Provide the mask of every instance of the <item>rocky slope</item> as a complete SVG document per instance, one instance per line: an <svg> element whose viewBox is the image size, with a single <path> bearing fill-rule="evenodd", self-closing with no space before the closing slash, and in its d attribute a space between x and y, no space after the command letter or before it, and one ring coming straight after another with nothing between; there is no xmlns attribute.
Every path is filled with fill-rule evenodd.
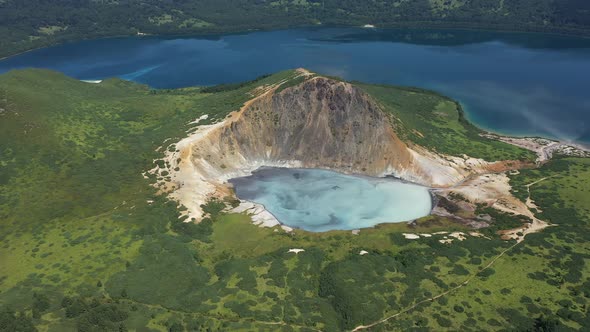
<svg viewBox="0 0 590 332"><path fill-rule="evenodd" d="M226 180L245 175L262 166L300 167L333 169L342 172L378 176L392 175L410 181L433 187L449 187L459 183L471 175L496 170L504 166L500 163L491 164L479 159L454 157L436 154L418 146L411 146L400 140L392 128L392 118L381 110L371 97L358 88L348 83L317 76L303 70L298 70L299 75L306 78L302 83L288 87L280 87L287 82L265 87L239 111L231 113L225 120L212 125L199 127L197 131L176 144L177 152L169 152L167 158L170 168L157 170L169 172L171 181L166 183L172 197L188 208L187 214L198 221L202 216L200 205L213 196L221 197L231 193Z"/></svg>

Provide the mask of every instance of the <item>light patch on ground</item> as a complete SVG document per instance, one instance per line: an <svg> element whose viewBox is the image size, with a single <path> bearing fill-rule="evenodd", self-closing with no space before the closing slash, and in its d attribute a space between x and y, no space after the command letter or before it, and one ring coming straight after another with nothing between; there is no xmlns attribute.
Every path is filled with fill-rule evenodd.
<svg viewBox="0 0 590 332"><path fill-rule="evenodd" d="M250 216L254 224L263 227L273 227L281 224L270 212L269 212L261 205L253 202L245 201L235 208L230 211L236 213L245 213Z"/></svg>
<svg viewBox="0 0 590 332"><path fill-rule="evenodd" d="M590 157L590 149L581 145L569 142L556 141L544 138L528 137L521 138L517 137L510 137L497 135L497 134L488 133L483 135L484 137L497 140L523 148L535 152L538 156L537 161L538 165L544 163L551 159L554 154L561 154L576 157Z"/></svg>
<svg viewBox="0 0 590 332"><path fill-rule="evenodd" d="M419 235L413 234L403 233L403 236L407 239L413 240L415 239L419 239L420 237Z"/></svg>
<svg viewBox="0 0 590 332"><path fill-rule="evenodd" d="M433 11L436 12L446 11L456 9L461 7L465 4L466 0L429 0L430 4Z"/></svg>
<svg viewBox="0 0 590 332"><path fill-rule="evenodd" d="M444 235L443 239L439 240L439 242L445 244L449 244L453 242L454 240L463 241L467 239L467 234L466 234L462 232L454 232L445 237ZM482 237L482 235L478 233L476 234L479 234L475 237Z"/></svg>
<svg viewBox="0 0 590 332"><path fill-rule="evenodd" d="M210 23L199 19L194 18L190 18L190 19L185 20L178 26L181 28L201 28L213 26L214 25Z"/></svg>
<svg viewBox="0 0 590 332"><path fill-rule="evenodd" d="M439 240L440 243L446 244L450 244L455 240L464 241L468 236L488 238L483 236L481 233L475 232L464 233L462 232L453 232L449 234L448 232L437 232L432 234L426 233L417 234L409 233L404 233L402 234L406 239L411 240L416 240L422 238L430 238L434 236L438 236L443 235L442 239Z"/></svg>
<svg viewBox="0 0 590 332"><path fill-rule="evenodd" d="M533 223L528 223L516 229L505 231L502 233L504 239L514 239L521 242L527 234L540 231L550 225L544 221L537 219L531 211L529 206L518 199L511 194L511 187L509 183L510 179L504 172L500 174L488 174L475 177L455 187L448 190L448 192L459 194L466 198L473 203L482 203L506 213L525 216L531 219Z"/></svg>
<svg viewBox="0 0 590 332"><path fill-rule="evenodd" d="M44 35L53 35L60 32L64 31L69 27L65 26L43 26L45 27L40 27L38 30L38 32Z"/></svg>
<svg viewBox="0 0 590 332"><path fill-rule="evenodd" d="M490 168L501 167L500 163L490 163L481 159L471 158L467 156L459 157L448 156L431 152L424 148L419 146L412 146L409 150L413 158L420 167L424 174L421 178L404 171L400 171L400 177L421 184L426 184L432 187L438 187L442 188L451 186L461 182L472 174L488 173ZM426 182L424 178L430 178Z"/></svg>
<svg viewBox="0 0 590 332"><path fill-rule="evenodd" d="M149 22L155 25L159 25L158 26L171 23L174 22L172 15L168 14L163 14L165 15L151 17L149 18Z"/></svg>

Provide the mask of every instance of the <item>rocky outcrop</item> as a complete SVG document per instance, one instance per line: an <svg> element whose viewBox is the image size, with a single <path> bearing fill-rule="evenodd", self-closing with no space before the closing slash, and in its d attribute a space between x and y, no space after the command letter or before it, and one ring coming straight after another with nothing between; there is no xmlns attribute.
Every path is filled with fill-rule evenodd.
<svg viewBox="0 0 590 332"><path fill-rule="evenodd" d="M169 185L173 186L171 196L187 207L190 216L199 219L201 215L200 205L211 195L221 196L230 193L225 181L231 178L248 174L261 166L271 166L321 168L331 169L346 173L354 173L375 176L393 175L406 180L434 187L450 186L463 180L469 175L483 171L491 166L482 160L439 155L417 146L409 146L398 138L391 123L392 119L378 107L371 97L358 88L348 83L322 77L312 77L297 85L280 90L280 85L269 87L257 97L248 102L240 111L232 113L222 122L209 126L201 127L194 134L175 145L178 151L170 153L167 157L171 181Z"/></svg>
<svg viewBox="0 0 590 332"><path fill-rule="evenodd" d="M225 125L207 135L199 145L193 145L192 160L199 168L215 173L224 173L243 168L244 164L264 162L275 163L295 162L304 167L329 168L377 176L407 168L411 165L413 158L406 145L398 139L389 122L389 118L370 101L366 94L349 84L324 78L314 78L294 87L289 88L277 93L270 93L258 98L239 113L232 116Z"/></svg>

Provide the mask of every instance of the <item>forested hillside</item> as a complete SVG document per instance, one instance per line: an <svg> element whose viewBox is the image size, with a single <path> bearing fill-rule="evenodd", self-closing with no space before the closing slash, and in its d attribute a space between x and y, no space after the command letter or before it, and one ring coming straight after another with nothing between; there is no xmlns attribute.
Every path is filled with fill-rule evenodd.
<svg viewBox="0 0 590 332"><path fill-rule="evenodd" d="M0 0L0 56L6 56L33 48L49 45L68 40L141 33L154 34L179 34L224 32L312 25L357 25L372 24L383 27L409 26L414 27L451 27L560 32L590 35L590 2L585 0L365 0L172 0L165 1L157 0Z"/></svg>

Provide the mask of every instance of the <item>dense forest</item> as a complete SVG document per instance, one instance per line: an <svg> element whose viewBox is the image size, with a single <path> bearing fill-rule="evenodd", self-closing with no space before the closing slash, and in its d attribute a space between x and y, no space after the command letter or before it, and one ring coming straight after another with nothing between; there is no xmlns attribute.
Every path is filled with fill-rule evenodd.
<svg viewBox="0 0 590 332"><path fill-rule="evenodd" d="M65 41L108 36L143 34L200 34L319 25L356 25L372 24L382 27L427 27L476 28L570 33L585 35L590 34L590 2L582 0L380 0L226 0L127 0L0 0L0 57Z"/></svg>

